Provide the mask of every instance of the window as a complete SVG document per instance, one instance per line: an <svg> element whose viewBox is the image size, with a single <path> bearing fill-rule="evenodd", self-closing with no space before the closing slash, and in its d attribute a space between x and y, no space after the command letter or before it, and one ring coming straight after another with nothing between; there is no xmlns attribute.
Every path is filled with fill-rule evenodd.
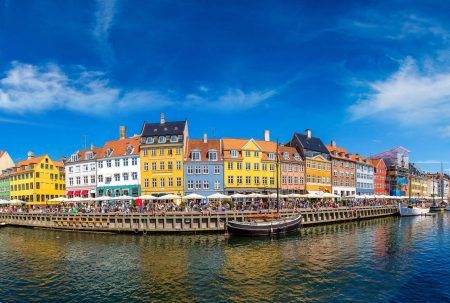
<svg viewBox="0 0 450 303"><path fill-rule="evenodd" d="M181 168L181 161L177 161L176 164L176 170L180 170Z"/></svg>
<svg viewBox="0 0 450 303"><path fill-rule="evenodd" d="M265 163L262 164L262 169L263 171L267 171L267 164Z"/></svg>
<svg viewBox="0 0 450 303"><path fill-rule="evenodd" d="M237 184L242 184L242 176L237 176Z"/></svg>
<svg viewBox="0 0 450 303"><path fill-rule="evenodd" d="M72 186L73 184L73 178L69 178L69 185Z"/></svg>
<svg viewBox="0 0 450 303"><path fill-rule="evenodd" d="M251 177L250 176L246 176L246 184L251 184Z"/></svg>
<svg viewBox="0 0 450 303"><path fill-rule="evenodd" d="M259 157L259 152L257 151L254 152L254 157Z"/></svg>
<svg viewBox="0 0 450 303"><path fill-rule="evenodd" d="M231 150L231 157L236 158L238 157L238 152L235 150Z"/></svg>
<svg viewBox="0 0 450 303"><path fill-rule="evenodd" d="M236 165L237 163L236 167L237 165L237 170L242 170L242 162L237 162Z"/></svg>
<svg viewBox="0 0 450 303"><path fill-rule="evenodd" d="M108 168L112 167L112 163L111 160L107 160L106 163L106 165Z"/></svg>
<svg viewBox="0 0 450 303"><path fill-rule="evenodd" d="M220 181L215 181L214 184L214 188L215 190L219 190L220 188Z"/></svg>
<svg viewBox="0 0 450 303"><path fill-rule="evenodd" d="M136 172L132 172L132 178L133 180L137 180L138 178L138 173Z"/></svg>
<svg viewBox="0 0 450 303"><path fill-rule="evenodd" d="M273 153L269 153L268 156L270 160L275 160L275 155Z"/></svg>
<svg viewBox="0 0 450 303"><path fill-rule="evenodd" d="M215 151L209 151L208 154L208 159L211 161L217 161L217 152Z"/></svg>
<svg viewBox="0 0 450 303"><path fill-rule="evenodd" d="M199 161L201 160L201 156L199 151L192 151L191 154L192 161Z"/></svg>
<svg viewBox="0 0 450 303"><path fill-rule="evenodd" d="M148 149L146 148L143 149L143 154L144 156L148 156Z"/></svg>
<svg viewBox="0 0 450 303"><path fill-rule="evenodd" d="M270 171L274 171L275 169L275 165L274 164L270 164Z"/></svg>
<svg viewBox="0 0 450 303"><path fill-rule="evenodd" d="M263 185L267 185L267 177L262 177L262 183Z"/></svg>
<svg viewBox="0 0 450 303"><path fill-rule="evenodd" d="M282 184L285 185L286 183L286 176L282 176Z"/></svg>
<svg viewBox="0 0 450 303"><path fill-rule="evenodd" d="M220 166L216 165L215 167L214 165L214 174L220 174Z"/></svg>
<svg viewBox="0 0 450 303"><path fill-rule="evenodd" d="M165 162L161 161L160 164L160 170L165 170Z"/></svg>
<svg viewBox="0 0 450 303"><path fill-rule="evenodd" d="M124 181L128 181L129 177L129 174L127 173L123 173L123 179Z"/></svg>
<svg viewBox="0 0 450 303"><path fill-rule="evenodd" d="M194 186L194 184L193 180L188 180L187 185L188 190L193 190Z"/></svg>
<svg viewBox="0 0 450 303"><path fill-rule="evenodd" d="M114 174L114 178L116 182L120 181L120 174Z"/></svg>
<svg viewBox="0 0 450 303"><path fill-rule="evenodd" d="M232 170L233 168L233 162L228 162L228 164L227 165L229 170Z"/></svg>
<svg viewBox="0 0 450 303"><path fill-rule="evenodd" d="M89 179L88 176L84 176L83 178L83 182L84 184L88 184Z"/></svg>
<svg viewBox="0 0 450 303"><path fill-rule="evenodd" d="M157 169L157 163L156 162L152 162L152 171L156 171Z"/></svg>
<svg viewBox="0 0 450 303"><path fill-rule="evenodd" d="M99 161L98 164L98 168L103 168L103 161Z"/></svg>
<svg viewBox="0 0 450 303"><path fill-rule="evenodd" d="M146 179L144 179L144 187L148 188L149 186L149 181L146 177Z"/></svg>
<svg viewBox="0 0 450 303"><path fill-rule="evenodd" d="M250 157L250 151L246 151L245 153L246 157Z"/></svg>
<svg viewBox="0 0 450 303"><path fill-rule="evenodd" d="M107 148L106 153L106 157L110 157L112 154L112 149L111 148Z"/></svg>
<svg viewBox="0 0 450 303"><path fill-rule="evenodd" d="M146 144L153 144L154 142L154 138L152 137L147 137L146 140Z"/></svg>
<svg viewBox="0 0 450 303"><path fill-rule="evenodd" d="M193 167L191 166L187 166L187 173L188 175L192 175L193 173Z"/></svg>
<svg viewBox="0 0 450 303"><path fill-rule="evenodd" d="M203 189L208 190L209 188L209 181L205 180L204 182L203 180Z"/></svg>
<svg viewBox="0 0 450 303"><path fill-rule="evenodd" d="M157 179L156 178L152 178L152 187L155 188L157 187Z"/></svg>
<svg viewBox="0 0 450 303"><path fill-rule="evenodd" d="M178 136L174 135L172 135L170 139L170 142L174 143L178 142Z"/></svg>
<svg viewBox="0 0 450 303"><path fill-rule="evenodd" d="M254 163L254 170L259 170L259 163Z"/></svg>
<svg viewBox="0 0 450 303"><path fill-rule="evenodd" d="M179 155L181 154L181 148L180 147L176 147L176 154Z"/></svg>
<svg viewBox="0 0 450 303"><path fill-rule="evenodd" d="M181 177L177 177L176 181L176 185L177 187L181 187L182 185L182 181Z"/></svg>
<svg viewBox="0 0 450 303"><path fill-rule="evenodd" d="M195 185L195 189L197 190L201 188L201 181L200 180L196 180Z"/></svg>
<svg viewBox="0 0 450 303"><path fill-rule="evenodd" d="M168 179L168 185L169 187L173 187L173 179L174 178L170 177Z"/></svg>
<svg viewBox="0 0 450 303"><path fill-rule="evenodd" d="M144 167L144 171L148 171L148 163L146 162L144 162L143 167Z"/></svg>
<svg viewBox="0 0 450 303"><path fill-rule="evenodd" d="M159 136L158 139L158 143L165 143L166 141L166 137L164 136Z"/></svg>
<svg viewBox="0 0 450 303"><path fill-rule="evenodd" d="M246 170L250 170L251 168L251 163L245 163Z"/></svg>
<svg viewBox="0 0 450 303"><path fill-rule="evenodd" d="M156 156L156 148L152 148L151 151L151 156Z"/></svg>
<svg viewBox="0 0 450 303"><path fill-rule="evenodd" d="M129 159L127 158L125 159L123 159L123 166L128 166L129 162Z"/></svg>
<svg viewBox="0 0 450 303"><path fill-rule="evenodd" d="M165 187L165 180L166 179L162 178L160 180L160 187L163 188Z"/></svg>
<svg viewBox="0 0 450 303"><path fill-rule="evenodd" d="M76 177L76 184L79 185L81 184L81 178L80 177Z"/></svg>
<svg viewBox="0 0 450 303"><path fill-rule="evenodd" d="M98 182L101 183L103 182L103 175L98 175Z"/></svg>
<svg viewBox="0 0 450 303"><path fill-rule="evenodd" d="M196 166L195 169L195 174L201 174L201 166Z"/></svg>
<svg viewBox="0 0 450 303"><path fill-rule="evenodd" d="M168 170L172 170L173 168L173 163L174 162L170 161L168 163Z"/></svg>
<svg viewBox="0 0 450 303"><path fill-rule="evenodd" d="M205 165L204 167L203 165L203 174L209 174L209 167Z"/></svg>
<svg viewBox="0 0 450 303"><path fill-rule="evenodd" d="M232 176L228 176L228 182L229 184L233 184L234 182L234 177Z"/></svg>
<svg viewBox="0 0 450 303"><path fill-rule="evenodd" d="M173 154L172 148L168 148L167 150L167 154L170 156L174 155Z"/></svg>

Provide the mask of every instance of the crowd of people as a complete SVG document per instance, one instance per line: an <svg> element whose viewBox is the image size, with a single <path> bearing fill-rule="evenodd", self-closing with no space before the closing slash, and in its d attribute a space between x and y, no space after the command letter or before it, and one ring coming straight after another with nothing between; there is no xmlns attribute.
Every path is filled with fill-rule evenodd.
<svg viewBox="0 0 450 303"><path fill-rule="evenodd" d="M296 211L309 210L319 211L328 208L338 208L342 207L347 208L384 206L391 205L397 205L398 201L379 199L344 200L322 199L281 199L278 206L275 199L260 200L238 200L237 201L231 200L221 200L214 201L198 200L184 201L178 204L171 201L154 203L150 201L134 201L94 202L84 202L68 204L62 203L58 205L5 205L0 208L0 213L70 213L74 214L81 213L92 213L96 214L117 213L138 213L154 215L162 215L175 212L180 213L195 213L208 214L225 212L230 211L236 212L249 211L261 212L279 209Z"/></svg>

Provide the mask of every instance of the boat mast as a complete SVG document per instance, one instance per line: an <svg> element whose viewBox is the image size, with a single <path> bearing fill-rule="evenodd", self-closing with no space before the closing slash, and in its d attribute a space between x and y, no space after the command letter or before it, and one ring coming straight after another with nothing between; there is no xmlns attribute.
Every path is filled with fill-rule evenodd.
<svg viewBox="0 0 450 303"><path fill-rule="evenodd" d="M409 182L408 199L409 203L411 203L411 197L412 181L411 170L411 166L408 162L408 176Z"/></svg>
<svg viewBox="0 0 450 303"><path fill-rule="evenodd" d="M441 159L441 203L444 203L444 178L443 167L443 163Z"/></svg>
<svg viewBox="0 0 450 303"><path fill-rule="evenodd" d="M279 142L277 137L276 148L276 182L277 198L276 196L277 204L277 213L279 213L279 146L278 148Z"/></svg>

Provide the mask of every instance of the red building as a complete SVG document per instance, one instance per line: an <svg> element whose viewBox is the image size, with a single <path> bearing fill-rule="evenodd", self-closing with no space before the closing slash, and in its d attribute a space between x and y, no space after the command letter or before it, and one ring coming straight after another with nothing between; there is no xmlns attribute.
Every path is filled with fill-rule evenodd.
<svg viewBox="0 0 450 303"><path fill-rule="evenodd" d="M389 195L389 183L387 177L387 168L383 159L371 159L370 161L371 163L374 167L374 193L377 195Z"/></svg>

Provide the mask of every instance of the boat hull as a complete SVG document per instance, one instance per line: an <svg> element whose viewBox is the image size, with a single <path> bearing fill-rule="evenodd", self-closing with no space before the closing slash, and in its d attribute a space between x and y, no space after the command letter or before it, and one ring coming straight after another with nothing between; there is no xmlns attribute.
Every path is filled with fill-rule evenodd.
<svg viewBox="0 0 450 303"><path fill-rule="evenodd" d="M268 223L266 222L261 224L257 223L245 222L229 221L227 224L227 230L230 234L234 235L243 236L263 236L278 235L282 235L295 230L299 229L302 221L302 216L300 214L292 218L283 219Z"/></svg>
<svg viewBox="0 0 450 303"><path fill-rule="evenodd" d="M399 210L400 214L400 216L422 216L427 214L431 211L430 210L429 208L425 208L413 207L400 206Z"/></svg>

